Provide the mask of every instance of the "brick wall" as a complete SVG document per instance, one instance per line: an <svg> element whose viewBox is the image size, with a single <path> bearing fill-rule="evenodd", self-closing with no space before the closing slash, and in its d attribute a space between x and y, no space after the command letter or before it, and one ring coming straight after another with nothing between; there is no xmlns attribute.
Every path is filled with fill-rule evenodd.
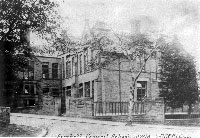
<svg viewBox="0 0 200 138"><path fill-rule="evenodd" d="M150 120L155 122L164 123L164 99L162 98L157 98L154 100L149 100L145 101L145 116Z"/></svg>
<svg viewBox="0 0 200 138"><path fill-rule="evenodd" d="M89 98L87 99L72 99L72 97L69 101L69 112L68 110L66 115L68 116L75 117L91 117L93 113L93 100Z"/></svg>
<svg viewBox="0 0 200 138"><path fill-rule="evenodd" d="M0 126L5 126L9 124L10 122L10 107L0 107Z"/></svg>
<svg viewBox="0 0 200 138"><path fill-rule="evenodd" d="M120 97L119 88L119 71L114 71L107 69L102 69L103 78L102 83L103 88L102 89L102 97L103 101L119 101ZM155 99L159 97L159 89L157 80L151 78L150 74L146 73L142 73L138 81L146 81L147 83L147 97L151 99ZM125 72L121 71L120 76L121 94L121 101L129 101L130 95L131 77L131 73L129 72Z"/></svg>

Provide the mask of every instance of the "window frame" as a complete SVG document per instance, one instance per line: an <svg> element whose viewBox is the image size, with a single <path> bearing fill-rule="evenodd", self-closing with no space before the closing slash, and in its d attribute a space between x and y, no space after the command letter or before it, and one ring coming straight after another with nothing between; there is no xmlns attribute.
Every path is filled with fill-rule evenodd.
<svg viewBox="0 0 200 138"><path fill-rule="evenodd" d="M137 87L137 101L142 101L142 100L147 94L147 81L137 81L137 85L139 82L142 86L142 87ZM144 88L143 86L144 85Z"/></svg>
<svg viewBox="0 0 200 138"><path fill-rule="evenodd" d="M43 62L42 65L42 78L45 79L49 79L49 62ZM48 67L43 67L46 66ZM44 70L45 70L45 71L44 72ZM45 73L46 72L48 73Z"/></svg>
<svg viewBox="0 0 200 138"><path fill-rule="evenodd" d="M58 63L52 63L52 78L54 79L58 79ZM54 66L57 65L56 67ZM56 74L56 75L55 76L55 74Z"/></svg>
<svg viewBox="0 0 200 138"><path fill-rule="evenodd" d="M67 97L71 97L72 95L71 96L72 88L71 86L67 86L65 89L66 98Z"/></svg>
<svg viewBox="0 0 200 138"><path fill-rule="evenodd" d="M91 92L90 87L90 81L84 83L85 87L84 90L85 88L85 97L90 97L90 90Z"/></svg>
<svg viewBox="0 0 200 138"><path fill-rule="evenodd" d="M83 72L83 70L82 65L83 67L82 62L82 54L80 54L79 59L79 74L81 75Z"/></svg>
<svg viewBox="0 0 200 138"><path fill-rule="evenodd" d="M36 94L35 89L35 84L24 84L24 88L23 93L29 95L35 95ZM26 86L28 86L28 91L26 88ZM27 94L26 91L26 89L27 90Z"/></svg>

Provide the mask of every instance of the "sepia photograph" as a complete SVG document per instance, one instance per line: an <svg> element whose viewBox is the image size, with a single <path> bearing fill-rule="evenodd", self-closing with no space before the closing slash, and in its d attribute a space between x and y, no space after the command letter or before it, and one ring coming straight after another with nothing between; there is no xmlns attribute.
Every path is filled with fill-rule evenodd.
<svg viewBox="0 0 200 138"><path fill-rule="evenodd" d="M200 0L0 0L0 137L45 137L68 138L196 138L200 137Z"/></svg>

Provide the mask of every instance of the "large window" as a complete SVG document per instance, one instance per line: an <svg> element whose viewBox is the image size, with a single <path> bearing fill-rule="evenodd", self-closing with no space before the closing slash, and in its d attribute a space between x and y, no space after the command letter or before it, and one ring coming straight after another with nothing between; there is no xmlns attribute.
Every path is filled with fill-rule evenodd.
<svg viewBox="0 0 200 138"><path fill-rule="evenodd" d="M71 76L71 63L72 62L68 61L66 63L66 78L72 77Z"/></svg>
<svg viewBox="0 0 200 138"><path fill-rule="evenodd" d="M85 97L90 97L90 82L85 82Z"/></svg>
<svg viewBox="0 0 200 138"><path fill-rule="evenodd" d="M137 100L140 101L145 97L147 89L147 82L145 81L138 81L137 84Z"/></svg>
<svg viewBox="0 0 200 138"><path fill-rule="evenodd" d="M35 94L34 88L34 84L25 84L24 87L24 93L27 94Z"/></svg>
<svg viewBox="0 0 200 138"><path fill-rule="evenodd" d="M58 77L58 63L52 63L52 77L53 79L57 79Z"/></svg>
<svg viewBox="0 0 200 138"><path fill-rule="evenodd" d="M67 97L71 96L71 86L67 86L66 89L66 96L69 96Z"/></svg>
<svg viewBox="0 0 200 138"><path fill-rule="evenodd" d="M42 74L44 79L49 79L49 63L48 62L44 62L42 66Z"/></svg>

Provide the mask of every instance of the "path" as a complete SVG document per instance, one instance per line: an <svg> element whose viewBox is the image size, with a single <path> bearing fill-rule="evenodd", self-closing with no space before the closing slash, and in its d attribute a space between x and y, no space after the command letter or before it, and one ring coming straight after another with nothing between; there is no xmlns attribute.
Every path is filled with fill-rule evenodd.
<svg viewBox="0 0 200 138"><path fill-rule="evenodd" d="M102 121L89 119L79 118L62 117L54 116L37 115L29 114L23 114L11 113L11 123L22 125L26 125L38 127L43 127L48 129L48 132L47 137L66 137L70 136L74 138L78 136L90 138L97 138L97 136L101 136L101 138L122 138L122 136L126 136L128 138L166 138L182 138L186 137L191 138L196 138L200 137L200 128L198 127L187 127L173 126L157 125L135 124L132 126L125 126L125 123L114 122L108 121Z"/></svg>

